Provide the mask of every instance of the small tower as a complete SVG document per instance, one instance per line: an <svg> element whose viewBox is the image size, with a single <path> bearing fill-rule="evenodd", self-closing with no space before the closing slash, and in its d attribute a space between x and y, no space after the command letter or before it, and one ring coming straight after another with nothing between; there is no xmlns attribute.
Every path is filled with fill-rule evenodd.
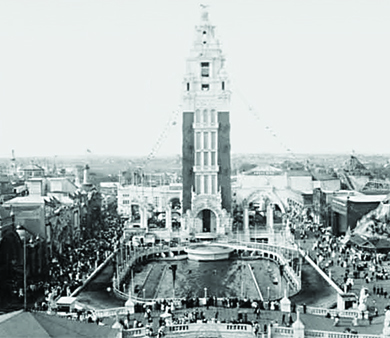
<svg viewBox="0 0 390 338"><path fill-rule="evenodd" d="M287 291L285 288L284 292L284 296L281 300L280 303L280 308L282 312L286 312L290 313L291 311L291 302L287 296Z"/></svg>
<svg viewBox="0 0 390 338"><path fill-rule="evenodd" d="M296 321L292 324L293 332L293 337L296 338L304 338L305 325L302 322L300 318L300 313L301 312L297 311L297 316Z"/></svg>
<svg viewBox="0 0 390 338"><path fill-rule="evenodd" d="M230 178L231 174L230 151L230 85L225 68L225 59L215 32L215 27L211 25L206 7L202 5L200 25L196 26L196 37L187 62L187 68L183 84L183 146L182 150L183 160L182 174L183 178L183 230L192 233L203 233L224 234L231 229L231 185Z"/></svg>
<svg viewBox="0 0 390 338"><path fill-rule="evenodd" d="M88 185L90 183L89 180L89 170L90 168L87 163L84 168L83 184L86 185Z"/></svg>

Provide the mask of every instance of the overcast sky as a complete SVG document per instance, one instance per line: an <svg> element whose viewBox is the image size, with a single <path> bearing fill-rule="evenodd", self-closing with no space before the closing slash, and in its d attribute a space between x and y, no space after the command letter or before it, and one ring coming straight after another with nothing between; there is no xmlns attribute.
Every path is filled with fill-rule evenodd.
<svg viewBox="0 0 390 338"><path fill-rule="evenodd" d="M287 152L286 147L295 153L351 152L362 153L389 153L390 71L390 1L261 0L187 1L159 0L120 1L52 0L0 0L0 157L10 157L13 148L17 156L83 155L89 148L94 154L147 156L153 148L171 115L181 105L181 91L186 62L194 37L194 28L200 21L200 3L209 4L209 20L215 25L227 60L227 70L232 81L231 130L231 144L233 153ZM178 124L171 129L157 155L181 154L181 114Z"/></svg>

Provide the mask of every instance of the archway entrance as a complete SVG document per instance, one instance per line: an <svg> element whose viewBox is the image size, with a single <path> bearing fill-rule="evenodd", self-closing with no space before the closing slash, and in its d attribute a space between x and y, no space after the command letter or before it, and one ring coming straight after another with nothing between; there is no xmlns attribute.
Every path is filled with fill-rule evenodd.
<svg viewBox="0 0 390 338"><path fill-rule="evenodd" d="M200 230L200 232L207 233L213 232L214 234L216 231L216 225L217 227L216 221L216 217L213 211L209 209L204 209L199 212L197 217L201 222L202 226Z"/></svg>

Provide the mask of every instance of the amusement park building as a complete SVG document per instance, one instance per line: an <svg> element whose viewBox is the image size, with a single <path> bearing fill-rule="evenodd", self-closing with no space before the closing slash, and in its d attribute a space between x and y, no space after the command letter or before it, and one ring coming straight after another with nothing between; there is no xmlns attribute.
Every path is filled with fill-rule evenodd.
<svg viewBox="0 0 390 338"><path fill-rule="evenodd" d="M39 245L34 245L35 251L28 250L27 254L31 253L32 258L26 257L37 264L32 264L32 274L45 270L48 259L54 251L61 253L65 244L74 244L80 240L82 228L84 227L84 232L93 232L93 227L100 210L100 199L96 189L86 181L79 189L71 182L65 178L33 178L26 181L26 184L28 188L29 194L25 196L18 196L7 201L3 205L8 211L12 210L15 228L20 227L22 232L26 233L34 239L39 239ZM20 248L21 243L14 240L13 245ZM34 268L39 269L34 272Z"/></svg>
<svg viewBox="0 0 390 338"><path fill-rule="evenodd" d="M132 219L132 205L144 206L151 205L155 207L157 212L164 212L173 199L177 199L182 200L182 185L176 182L175 184L165 185L154 187L137 186L133 185L125 186L119 186L117 190L118 214L120 214L123 219Z"/></svg>
<svg viewBox="0 0 390 338"><path fill-rule="evenodd" d="M346 234L348 229L352 230L356 227L357 221L369 212L377 207L388 195L367 195L357 192L353 192L349 191L340 196L340 194L332 199L331 208L332 208L331 223L333 233L337 235Z"/></svg>
<svg viewBox="0 0 390 338"><path fill-rule="evenodd" d="M262 167L257 167L247 172L238 175L237 180L233 187L233 190L236 196L236 201L239 203L250 195L254 196L256 192L266 194L271 191L278 196L279 201L284 204L285 207L292 206L299 208L312 208L313 204L313 190L317 188L336 190L340 189L340 182L337 178L333 178L327 175L313 175L312 172L304 170L284 170L271 166L266 166Z"/></svg>
<svg viewBox="0 0 390 338"><path fill-rule="evenodd" d="M45 169L35 164L30 164L24 167L20 168L19 169L19 176L21 176L26 180L32 178L40 177L44 177L45 173Z"/></svg>

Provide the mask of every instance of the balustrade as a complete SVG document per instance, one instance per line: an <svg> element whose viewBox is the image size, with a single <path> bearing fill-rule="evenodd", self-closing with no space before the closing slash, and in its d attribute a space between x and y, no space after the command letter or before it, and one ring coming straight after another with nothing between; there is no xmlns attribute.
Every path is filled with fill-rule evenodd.
<svg viewBox="0 0 390 338"><path fill-rule="evenodd" d="M345 310L329 309L323 308L306 306L306 313L316 315L322 316L326 316L328 314L334 317L337 313L341 318L354 318L358 317L359 312L356 310ZM304 308L301 306L297 306L298 310L302 310Z"/></svg>
<svg viewBox="0 0 390 338"><path fill-rule="evenodd" d="M275 327L272 329L273 333L280 335L291 337L293 337L294 331L294 329L293 328L279 327Z"/></svg>
<svg viewBox="0 0 390 338"><path fill-rule="evenodd" d="M214 328L218 328L218 331L222 333L225 331L247 331L252 332L252 326L247 324L232 324L210 323L193 323L191 324L182 324L167 326L166 330L171 334L179 333L183 331L194 332L198 332L204 330L206 330L212 326Z"/></svg>
<svg viewBox="0 0 390 338"><path fill-rule="evenodd" d="M130 329L122 330L122 336L120 337L125 338L130 337L139 336L143 337L146 336L146 329L144 328L136 328L134 329Z"/></svg>
<svg viewBox="0 0 390 338"><path fill-rule="evenodd" d="M315 330L305 330L305 338L379 338L383 336L381 335L360 334L347 333L335 332L331 332Z"/></svg>

